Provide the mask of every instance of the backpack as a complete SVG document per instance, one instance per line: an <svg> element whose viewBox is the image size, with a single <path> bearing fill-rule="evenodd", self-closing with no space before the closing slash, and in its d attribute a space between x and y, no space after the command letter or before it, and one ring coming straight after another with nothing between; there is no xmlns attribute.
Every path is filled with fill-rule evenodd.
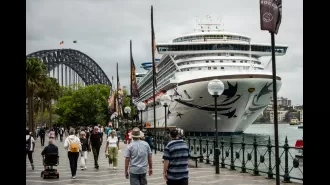
<svg viewBox="0 0 330 185"><path fill-rule="evenodd" d="M31 135L28 140L26 142L26 151L30 151L31 145Z"/></svg>
<svg viewBox="0 0 330 185"><path fill-rule="evenodd" d="M68 139L70 148L70 152L79 152L79 143L75 142L70 142L70 139Z"/></svg>

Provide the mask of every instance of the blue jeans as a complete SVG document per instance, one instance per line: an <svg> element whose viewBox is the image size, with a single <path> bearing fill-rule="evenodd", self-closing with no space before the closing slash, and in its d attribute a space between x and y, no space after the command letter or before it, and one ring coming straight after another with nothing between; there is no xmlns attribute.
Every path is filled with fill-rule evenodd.
<svg viewBox="0 0 330 185"><path fill-rule="evenodd" d="M136 174L130 173L130 185L147 185L146 173L142 174Z"/></svg>

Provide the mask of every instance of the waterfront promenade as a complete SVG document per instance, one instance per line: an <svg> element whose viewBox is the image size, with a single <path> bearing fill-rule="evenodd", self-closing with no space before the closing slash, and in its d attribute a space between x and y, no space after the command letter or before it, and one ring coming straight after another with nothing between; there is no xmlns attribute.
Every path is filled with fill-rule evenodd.
<svg viewBox="0 0 330 185"><path fill-rule="evenodd" d="M58 140L55 142L59 149L60 160L59 165L57 168L60 174L60 179L41 179L40 174L43 168L42 163L41 152L43 149L40 144L40 139L37 139L35 151L33 155L35 165L35 169L33 171L27 159L26 162L27 166L26 173L26 185L37 185L56 184L54 185L65 184L69 185L73 184L88 185L86 184L112 185L129 185L129 180L124 177L124 153L126 145L121 142L120 145L121 152L119 152L118 170L108 169L109 166L104 154L104 150L105 144L102 145L100 152L99 163L100 167L97 171L93 166L93 157L92 153L89 154L89 158L87 164L87 170L81 172L80 167L77 171L77 175L76 179L71 179L71 175L68 157L66 152L63 147L63 143ZM195 168L195 164L194 161L190 160L189 164L189 185L202 185L207 184L214 185L218 184L235 185L253 185L258 184L263 185L270 184L275 184L275 179L266 179L265 176L254 176L249 173L240 173L239 170L235 171L231 171L225 168L220 168L220 174L216 175L213 166L201 163L198 163L198 168ZM147 177L149 185L166 185L162 175L163 169L162 156L162 152L157 151L156 155L153 154L153 175ZM301 184L303 183L282 183L285 184L289 184L294 185ZM45 140L45 146L48 142L48 139ZM77 161L80 162L80 157Z"/></svg>

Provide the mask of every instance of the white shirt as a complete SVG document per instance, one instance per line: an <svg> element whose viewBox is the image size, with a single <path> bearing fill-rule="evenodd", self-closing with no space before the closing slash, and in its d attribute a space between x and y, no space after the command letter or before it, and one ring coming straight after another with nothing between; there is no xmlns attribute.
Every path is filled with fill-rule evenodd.
<svg viewBox="0 0 330 185"><path fill-rule="evenodd" d="M117 147L117 146L118 139L115 135L113 139L110 135L107 140L107 142L110 144L107 146L112 147Z"/></svg>
<svg viewBox="0 0 330 185"><path fill-rule="evenodd" d="M82 149L80 140L77 136L73 135L71 135L65 139L64 144L64 148L69 151L70 151L70 143L71 142L72 143L77 143L75 142L79 143L79 151L83 150ZM70 140L70 141L69 143L69 138Z"/></svg>
<svg viewBox="0 0 330 185"><path fill-rule="evenodd" d="M30 151L33 151L33 144L35 141L33 137L32 136L28 135L26 135L26 140L27 142L30 137L31 137L30 142L31 142L30 145Z"/></svg>

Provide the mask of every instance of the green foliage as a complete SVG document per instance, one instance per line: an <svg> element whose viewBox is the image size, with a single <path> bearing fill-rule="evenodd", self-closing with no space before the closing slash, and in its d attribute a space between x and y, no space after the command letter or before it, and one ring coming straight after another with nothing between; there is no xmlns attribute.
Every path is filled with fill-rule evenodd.
<svg viewBox="0 0 330 185"><path fill-rule="evenodd" d="M109 94L110 87L106 85L98 84L84 87L79 86L77 90L73 90L73 87L63 88L62 97L57 101L55 111L60 117L57 122L61 124L74 125L89 125L95 123L105 125L107 120L109 119L108 108L108 103L107 101Z"/></svg>

